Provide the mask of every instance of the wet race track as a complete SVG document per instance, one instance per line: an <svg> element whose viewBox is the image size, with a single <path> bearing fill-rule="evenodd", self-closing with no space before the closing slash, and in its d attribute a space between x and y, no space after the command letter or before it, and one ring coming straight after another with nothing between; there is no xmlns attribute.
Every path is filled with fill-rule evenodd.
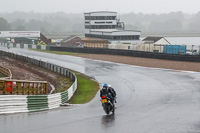
<svg viewBox="0 0 200 133"><path fill-rule="evenodd" d="M56 55L12 48L11 51L53 63L88 75L95 78L100 84L106 83L111 84L117 93L117 97L116 111L115 115L106 115L101 106L99 94L99 91L95 98L89 103L82 105L77 105L70 107L63 107L60 109L31 113L24 113L4 115L0 115L0 133L78 133L82 132L85 133L105 133L107 132L120 133L195 133L200 132L200 74L196 73L170 71L166 70L154 69L114 63L94 60L62 55Z"/></svg>

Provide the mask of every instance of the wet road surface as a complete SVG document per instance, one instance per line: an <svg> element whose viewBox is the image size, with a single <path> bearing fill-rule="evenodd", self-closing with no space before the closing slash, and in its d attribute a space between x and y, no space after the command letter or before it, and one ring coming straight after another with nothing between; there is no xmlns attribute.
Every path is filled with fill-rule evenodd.
<svg viewBox="0 0 200 133"><path fill-rule="evenodd" d="M200 74L196 73L190 73L160 70L121 64L111 63L112 62L99 61L63 55L56 55L25 50L23 49L12 49L12 52L14 52L50 62L88 75L95 78L101 85L104 83L112 84L117 93L116 113L113 115L106 115L101 106L100 100L98 92L95 98L89 103L82 105L75 105L69 109L68 107L54 110L32 113L24 113L5 115L0 115L0 133L68 133L66 132L75 133L85 132L92 133L112 132L119 133L179 133L195 133L200 132Z"/></svg>

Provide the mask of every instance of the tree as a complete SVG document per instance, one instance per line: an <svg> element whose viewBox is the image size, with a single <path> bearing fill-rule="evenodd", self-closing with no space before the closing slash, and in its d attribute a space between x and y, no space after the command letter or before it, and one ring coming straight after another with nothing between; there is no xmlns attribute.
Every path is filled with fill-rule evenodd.
<svg viewBox="0 0 200 133"><path fill-rule="evenodd" d="M44 34L47 34L46 28L43 26L40 28L40 32Z"/></svg>
<svg viewBox="0 0 200 133"><path fill-rule="evenodd" d="M165 28L163 30L167 32L175 32L173 31L177 32L181 32L183 30L182 23L180 20L174 19L170 19L172 20L168 20L164 22Z"/></svg>
<svg viewBox="0 0 200 133"><path fill-rule="evenodd" d="M192 20L192 22L190 22L188 26L190 32L191 31L196 32L200 32L200 12L198 12L194 17Z"/></svg>
<svg viewBox="0 0 200 133"><path fill-rule="evenodd" d="M26 29L25 24L26 26L26 22L25 19L18 19L14 20L11 24L11 28L12 30L21 31L25 31Z"/></svg>
<svg viewBox="0 0 200 133"><path fill-rule="evenodd" d="M17 26L15 30L18 31L25 31L26 30L25 26L21 25Z"/></svg>
<svg viewBox="0 0 200 133"><path fill-rule="evenodd" d="M10 30L10 25L6 19L2 18L0 18L0 31L3 31Z"/></svg>

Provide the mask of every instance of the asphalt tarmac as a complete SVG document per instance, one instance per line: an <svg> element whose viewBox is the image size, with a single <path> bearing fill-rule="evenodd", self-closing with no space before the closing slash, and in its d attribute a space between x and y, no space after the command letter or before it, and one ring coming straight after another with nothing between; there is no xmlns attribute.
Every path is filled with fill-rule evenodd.
<svg viewBox="0 0 200 133"><path fill-rule="evenodd" d="M117 95L116 111L114 115L106 115L101 105L100 101L99 92L97 94L95 98L89 103L81 105L76 105L69 107L63 107L54 110L30 113L20 113L16 114L0 115L0 133L81 133L104 133L108 132L119 133L195 133L200 132L200 73L181 72L159 69L154 69L148 68L114 63L63 55L56 55L14 48L9 51L14 52L59 65L85 74L94 78L99 82L100 86L105 83L110 84L116 89Z"/></svg>

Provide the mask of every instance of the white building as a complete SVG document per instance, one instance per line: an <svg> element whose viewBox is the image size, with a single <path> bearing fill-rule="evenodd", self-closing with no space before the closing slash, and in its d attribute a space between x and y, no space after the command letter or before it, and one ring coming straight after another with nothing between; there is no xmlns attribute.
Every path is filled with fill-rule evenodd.
<svg viewBox="0 0 200 133"><path fill-rule="evenodd" d="M84 13L85 21L85 37L98 38L105 39L109 41L110 43L115 44L120 44L118 43L125 44L135 44L138 42L139 42L141 32L140 31L128 30L124 30L124 23L119 21L119 19L117 19L117 13L115 12L105 11L101 11L99 12L94 12Z"/></svg>
<svg viewBox="0 0 200 133"><path fill-rule="evenodd" d="M136 50L141 51L153 52L157 52L162 53L164 48L162 47L165 45L171 45L170 42L169 42L163 37L146 37L146 38L141 41L141 42L137 44L137 46Z"/></svg>

